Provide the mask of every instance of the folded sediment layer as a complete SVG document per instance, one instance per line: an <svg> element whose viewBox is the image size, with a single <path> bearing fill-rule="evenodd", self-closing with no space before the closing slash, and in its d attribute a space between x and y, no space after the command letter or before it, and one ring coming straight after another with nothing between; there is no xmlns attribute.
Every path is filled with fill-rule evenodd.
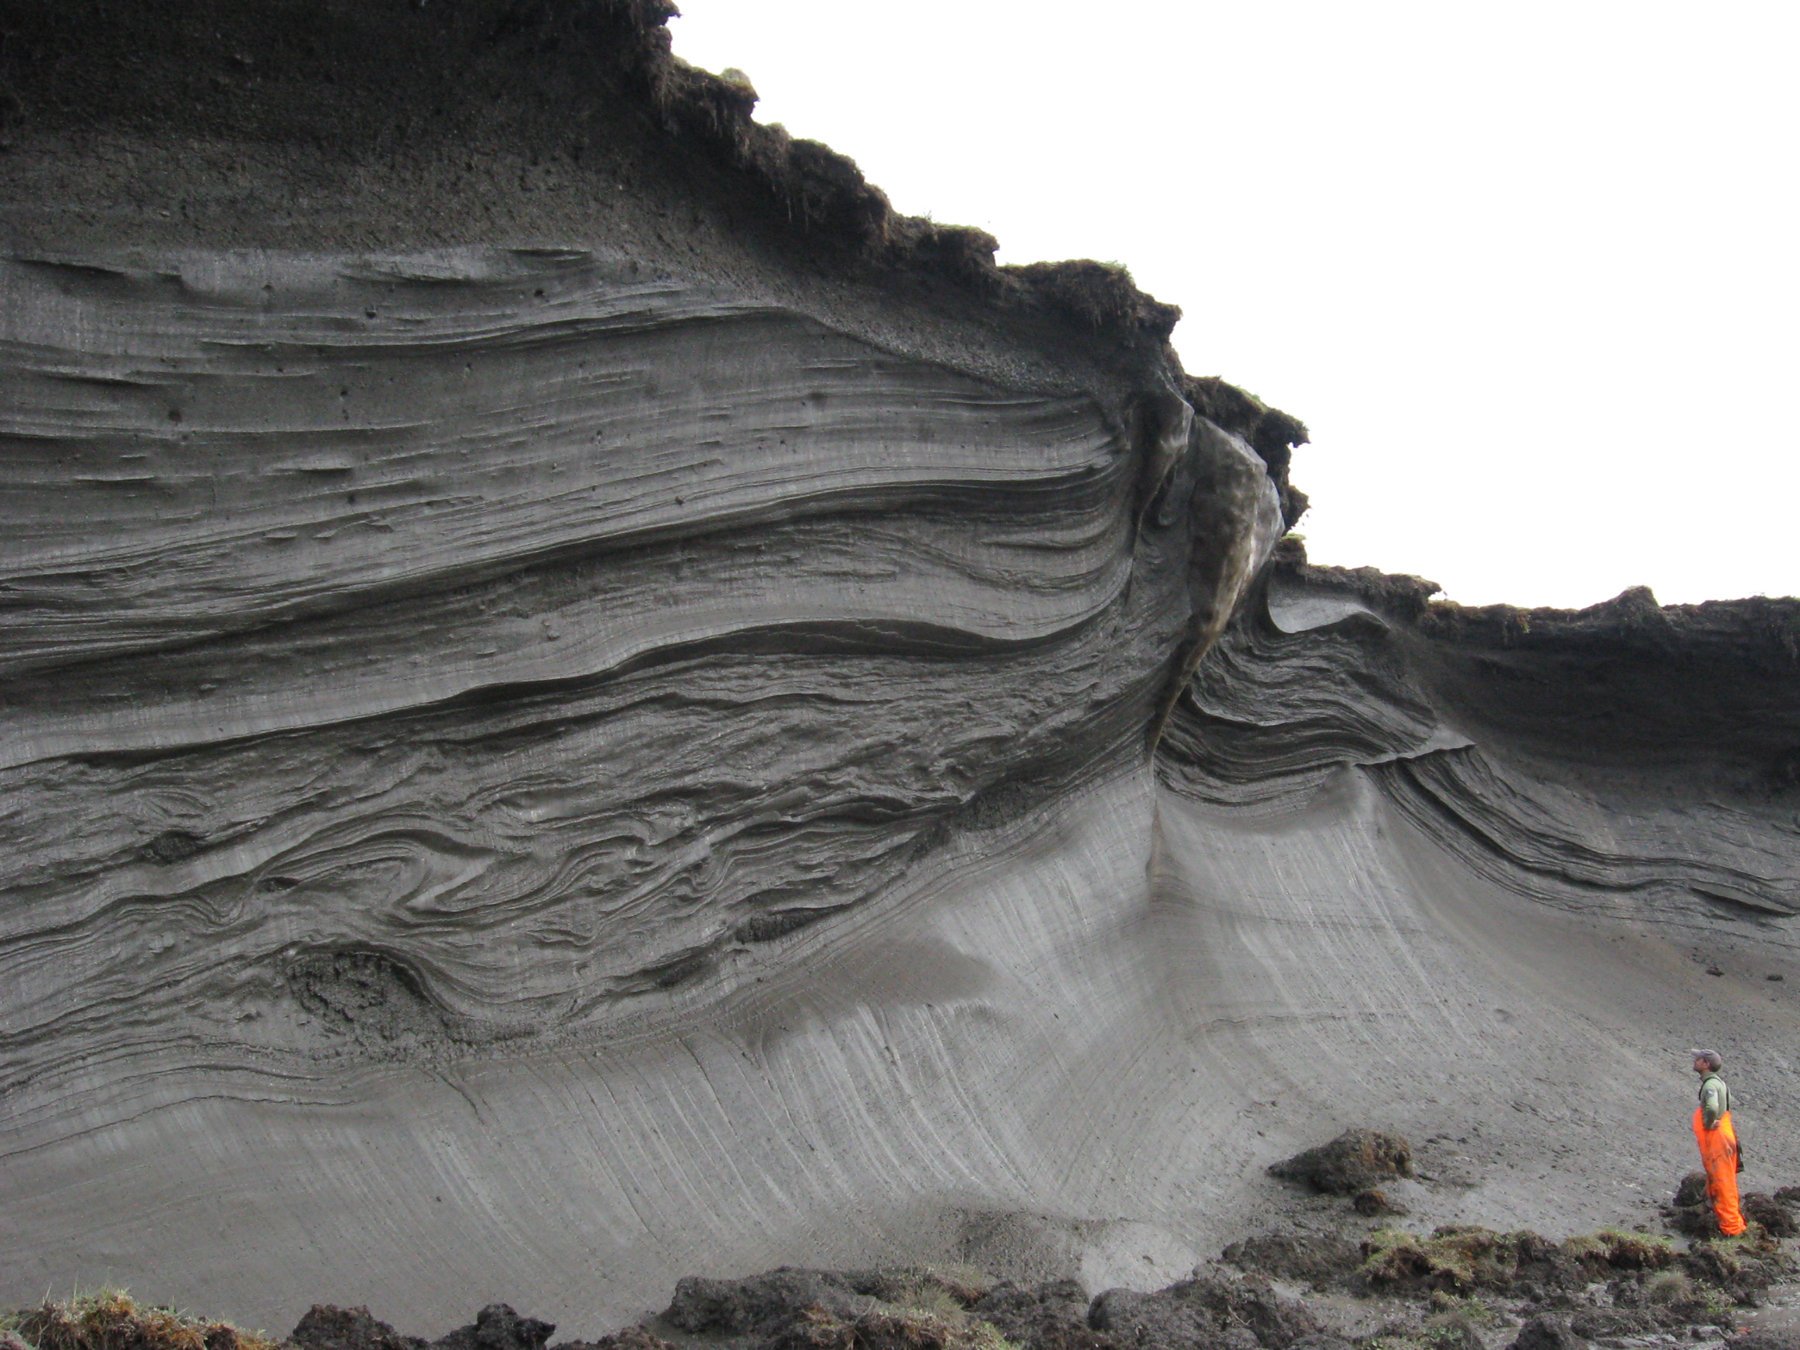
<svg viewBox="0 0 1800 1350"><path fill-rule="evenodd" d="M1139 1031L1110 991L1043 1004L1032 967L1064 983L1090 929L1143 889L1150 724L1199 643L1229 615L1279 529L1277 486L1252 448L1178 399L1165 417L1121 407L1104 380L1050 392L899 353L800 313L588 250L478 248L338 256L271 249L16 255L0 264L10 490L0 508L5 754L0 766L0 1076L7 1098L5 1207L34 1235L6 1282L71 1268L243 1307L275 1324L320 1293L432 1313L462 1297L476 1256L522 1298L605 1267L581 1314L614 1317L659 1296L666 1271L892 1243L947 1252L973 1214L1044 1206L1081 1217L1096 1201L1065 1194L1064 1143L1092 1149L1098 1188L1115 1123L1059 1124L1060 1087L1027 1077L1040 1049L1090 1076ZM1098 1020L1091 1051L1053 1044L1063 1013ZM1152 363L1145 380L1166 412L1171 371ZM180 1270L164 1262L166 1231L184 1232Z"/></svg>
<svg viewBox="0 0 1800 1350"><path fill-rule="evenodd" d="M1424 605L1429 584L1288 564L1273 571L1262 603L1243 612L1184 699L1168 762L1184 792L1275 814L1350 767L1371 776L1408 816L1469 868L1547 904L1707 929L1726 916L1764 925L1766 941L1791 945L1787 921L1800 913L1800 824L1795 812L1800 746L1800 602L1763 599L1662 608L1643 591L1576 613Z"/></svg>
<svg viewBox="0 0 1800 1350"><path fill-rule="evenodd" d="M1355 1123L1411 1133L1443 1181L1408 1197L1421 1221L1550 1226L1625 1221L1689 1161L1679 1046L1724 1041L1767 1156L1800 1143L1794 1020L1795 624L1791 606L1662 611L1641 596L1587 617L1432 609L1410 583L1263 564L1304 501L1285 480L1299 424L1218 381L1187 378L1165 343L1174 314L1098 263L996 268L987 236L896 216L846 159L751 121L747 88L671 60L659 3L201 3L107 9L28 0L0 52L0 854L0 1213L0 1307L77 1279L284 1327L321 1299L430 1331L502 1299L589 1336L663 1303L680 1273L952 1259L1023 1277L1163 1285L1283 1205L1265 1165Z"/></svg>
<svg viewBox="0 0 1800 1350"><path fill-rule="evenodd" d="M95 1055L167 1052L237 1064L246 1054L562 1034L629 995L691 981L718 959L878 892L959 815L1023 774L1070 774L1136 736L1183 624L1179 573L1148 568L1131 597L1137 455L1093 397L1032 395L897 356L804 319L572 254L473 251L351 260L261 252L125 262L13 260L0 272L11 397L1 575L15 616L0 645L7 718L3 876L16 1011L3 1062L40 1086Z"/></svg>

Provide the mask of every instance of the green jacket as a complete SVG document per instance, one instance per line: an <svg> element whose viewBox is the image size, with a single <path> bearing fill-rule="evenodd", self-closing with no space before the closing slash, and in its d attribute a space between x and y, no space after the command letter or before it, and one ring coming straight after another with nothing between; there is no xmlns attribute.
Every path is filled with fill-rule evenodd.
<svg viewBox="0 0 1800 1350"><path fill-rule="evenodd" d="M1702 1078L1698 1096L1701 1108L1703 1126L1708 1129L1716 1128L1720 1116L1730 1109L1729 1090L1723 1079L1716 1073L1708 1073Z"/></svg>

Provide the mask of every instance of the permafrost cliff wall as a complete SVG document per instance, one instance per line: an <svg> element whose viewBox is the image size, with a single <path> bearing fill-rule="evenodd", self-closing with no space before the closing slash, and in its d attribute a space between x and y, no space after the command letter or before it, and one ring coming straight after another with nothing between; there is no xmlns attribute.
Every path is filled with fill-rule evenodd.
<svg viewBox="0 0 1800 1350"><path fill-rule="evenodd" d="M15 3L0 51L0 454L0 1212L0 1303L99 1279L285 1326L318 1298L429 1328L501 1297L588 1334L662 1300L677 1273L904 1258L1153 1285L1251 1228L1281 1193L1262 1166L1347 1124L1380 1123L1435 1142L1440 1187L1412 1201L1426 1218L1576 1226L1631 1216L1687 1166L1681 1053L1698 1039L1730 1046L1765 1157L1797 1143L1793 915L1800 906L1800 620L1791 601L1661 610L1640 594L1579 615L1456 610L1407 581L1265 561L1304 501L1285 481L1299 423L1173 361L1170 311L1097 264L995 269L990 238L895 216L846 160L749 122L749 88L672 62L658 4L186 3L159 7Z"/></svg>

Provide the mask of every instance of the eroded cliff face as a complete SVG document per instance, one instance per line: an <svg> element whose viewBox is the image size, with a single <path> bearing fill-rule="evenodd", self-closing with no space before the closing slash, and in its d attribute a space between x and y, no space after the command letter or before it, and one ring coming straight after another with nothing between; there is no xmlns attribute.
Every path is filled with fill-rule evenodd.
<svg viewBox="0 0 1800 1350"><path fill-rule="evenodd" d="M1641 588L1584 611L1474 609L1430 601L1431 582L1309 566L1295 557L1271 571L1260 603L1246 608L1186 693L1167 759L1171 780L1201 800L1242 805L1303 801L1350 765L1371 779L1406 817L1459 863L1539 902L1575 911L1648 919L1702 931L1742 924L1779 947L1793 942L1785 922L1800 911L1795 827L1800 824L1800 602L1761 599L1662 608Z"/></svg>
<svg viewBox="0 0 1800 1350"><path fill-rule="evenodd" d="M884 1244L1018 1168L971 1057L1009 1075L1024 1047L994 1022L993 986L1022 978L993 942L919 926L999 842L1025 848L1071 795L1147 784L1150 726L1247 588L1279 532L1292 420L1178 368L1164 341L1175 315L1096 264L998 270L985 237L895 217L846 160L749 123L743 89L671 62L658 6L189 6L115 17L28 6L7 38L13 112L0 303L8 487L0 527L0 653L6 1207L34 1237L9 1255L8 1284L99 1273L265 1308L272 1324L325 1287L427 1310L459 1306L477 1256L519 1297L602 1266L583 1316L653 1298L668 1272L807 1242ZM1127 860L1145 835L1122 820L1101 834Z"/></svg>
<svg viewBox="0 0 1800 1350"><path fill-rule="evenodd" d="M9 1070L44 1087L107 1047L237 1069L264 1053L390 1053L573 1033L636 1009L636 996L724 980L752 949L886 891L960 826L1146 755L1145 728L1175 659L1227 616L1278 529L1273 487L1255 454L1182 404L1169 525L1138 528L1144 445L1093 392L1029 392L894 354L810 318L581 253L478 250L351 258L266 251L137 261L11 259L4 274L14 420L6 554L9 598L6 889L20 901L23 974ZM1208 534L1193 529L1198 469L1208 474ZM141 1042L105 1013L129 1005Z"/></svg>
<svg viewBox="0 0 1800 1350"><path fill-rule="evenodd" d="M748 88L671 62L658 4L193 3L131 11L23 3L8 21L0 274L0 969L1 1207L26 1239L0 1257L0 1296L101 1279L287 1326L310 1301L361 1302L426 1330L501 1298L590 1333L662 1301L679 1272L940 1258L1138 1286L1176 1277L1270 1203L1262 1165L1360 1119L1468 1145L1439 1217L1529 1222L1540 1132L1596 1179L1563 1212L1604 1222L1680 1157L1641 1105L1666 1040L1791 1044L1792 1014L1759 979L1794 965L1793 607L1690 618L1640 606L1586 621L1430 611L1404 588L1263 565L1304 500L1285 480L1300 424L1217 381L1188 378L1165 344L1175 314L1096 263L996 269L986 236L897 217L845 159L750 122ZM1550 1045L1572 1076L1626 1062L1571 1101L1514 1100ZM1692 936L1745 961L1722 983L1676 951ZM1773 1049L1755 1062L1773 1116L1796 1080Z"/></svg>

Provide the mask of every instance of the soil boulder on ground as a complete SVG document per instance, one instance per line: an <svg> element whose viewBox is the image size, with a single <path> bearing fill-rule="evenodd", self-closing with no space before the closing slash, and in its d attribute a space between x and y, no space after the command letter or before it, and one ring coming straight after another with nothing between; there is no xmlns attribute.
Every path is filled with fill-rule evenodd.
<svg viewBox="0 0 1800 1350"><path fill-rule="evenodd" d="M608 1334L593 1342L566 1342L554 1350L675 1350L671 1343L657 1336L640 1326L631 1326Z"/></svg>
<svg viewBox="0 0 1800 1350"><path fill-rule="evenodd" d="M1731 1338L1725 1342L1725 1350L1800 1350L1800 1329L1787 1329L1753 1330Z"/></svg>
<svg viewBox="0 0 1800 1350"><path fill-rule="evenodd" d="M1774 1197L1760 1192L1749 1192L1741 1195L1741 1210L1746 1220L1760 1225L1769 1236L1778 1238L1800 1236L1800 1226L1793 1208Z"/></svg>
<svg viewBox="0 0 1800 1350"><path fill-rule="evenodd" d="M502 1303L486 1306L478 1313L474 1323L455 1330L434 1343L432 1350L542 1350L555 1330L555 1325L533 1318L521 1317L508 1305Z"/></svg>
<svg viewBox="0 0 1800 1350"><path fill-rule="evenodd" d="M718 1344L765 1350L984 1350L998 1345L1001 1336L984 1314L971 1311L972 1304L999 1292L984 1280L976 1284L924 1268L865 1271L831 1271L785 1268L741 1279L681 1279L669 1306L643 1329L708 1338ZM1069 1289L1046 1292L1017 1289L995 1298L992 1309L1014 1315L1023 1334L1013 1342L1024 1350L1112 1350L1109 1343L1086 1332L1086 1292L1075 1284Z"/></svg>
<svg viewBox="0 0 1800 1350"><path fill-rule="evenodd" d="M1551 1314L1544 1314L1532 1318L1523 1324L1509 1350L1584 1350L1588 1342L1573 1331L1567 1318Z"/></svg>
<svg viewBox="0 0 1800 1350"><path fill-rule="evenodd" d="M1270 1175L1307 1185L1317 1192L1346 1196L1378 1190L1383 1183L1413 1176L1412 1148L1404 1138L1369 1129L1353 1129L1324 1144L1269 1166Z"/></svg>
<svg viewBox="0 0 1800 1350"><path fill-rule="evenodd" d="M1111 1335L1092 1329L1087 1322L1091 1298L1079 1282L1065 1279L1032 1286L1024 1286L1006 1282L995 1286L968 1307L969 1314L990 1324L1009 1342L1022 1350L1105 1350L1119 1344Z"/></svg>
<svg viewBox="0 0 1800 1350"><path fill-rule="evenodd" d="M1089 1325L1128 1343L1147 1347L1196 1345L1262 1347L1266 1350L1288 1350L1297 1341L1325 1330L1300 1302L1277 1295L1266 1279L1255 1276L1234 1280L1198 1275L1151 1294L1114 1288L1097 1297L1089 1313Z"/></svg>
<svg viewBox="0 0 1800 1350"><path fill-rule="evenodd" d="M1791 1279L1796 1271L1794 1259L1765 1234L1752 1239L1697 1243L1680 1256L1679 1266L1691 1279L1716 1288L1734 1303L1747 1307L1760 1306L1771 1287Z"/></svg>
<svg viewBox="0 0 1800 1350"><path fill-rule="evenodd" d="M1707 1192L1707 1180L1705 1172L1696 1170L1686 1174L1678 1185L1671 1203L1662 1209L1663 1220L1675 1231L1692 1236L1698 1236L1717 1233L1716 1221Z"/></svg>
<svg viewBox="0 0 1800 1350"><path fill-rule="evenodd" d="M421 1338L401 1335L392 1326L372 1316L366 1307L341 1308L328 1305L314 1305L302 1318L289 1337L290 1343L304 1350L426 1350L428 1343Z"/></svg>
<svg viewBox="0 0 1800 1350"><path fill-rule="evenodd" d="M1228 1245L1222 1252L1222 1260L1241 1271L1303 1282L1319 1288L1343 1283L1357 1270L1363 1259L1359 1246L1341 1233L1270 1230Z"/></svg>
<svg viewBox="0 0 1800 1350"><path fill-rule="evenodd" d="M518 1315L509 1305L501 1303L484 1307L473 1322L433 1342L400 1333L362 1307L341 1308L328 1305L314 1305L294 1328L286 1343L297 1350L543 1350L555 1329L554 1324ZM564 1342L553 1350L658 1350L668 1344L638 1327L630 1327L593 1342Z"/></svg>
<svg viewBox="0 0 1800 1350"><path fill-rule="evenodd" d="M1677 1232L1698 1237L1718 1236L1717 1219L1708 1194L1706 1173L1696 1170L1686 1174L1678 1185L1671 1203L1662 1209L1664 1221ZM1772 1194L1756 1191L1741 1191L1740 1209L1746 1219L1761 1226L1767 1235L1775 1238L1800 1236L1800 1188L1782 1187Z"/></svg>
<svg viewBox="0 0 1800 1350"><path fill-rule="evenodd" d="M785 1267L743 1279L682 1278L660 1320L684 1333L739 1337L769 1335L807 1308L817 1308L838 1318L853 1318L860 1307L858 1293L841 1273Z"/></svg>

